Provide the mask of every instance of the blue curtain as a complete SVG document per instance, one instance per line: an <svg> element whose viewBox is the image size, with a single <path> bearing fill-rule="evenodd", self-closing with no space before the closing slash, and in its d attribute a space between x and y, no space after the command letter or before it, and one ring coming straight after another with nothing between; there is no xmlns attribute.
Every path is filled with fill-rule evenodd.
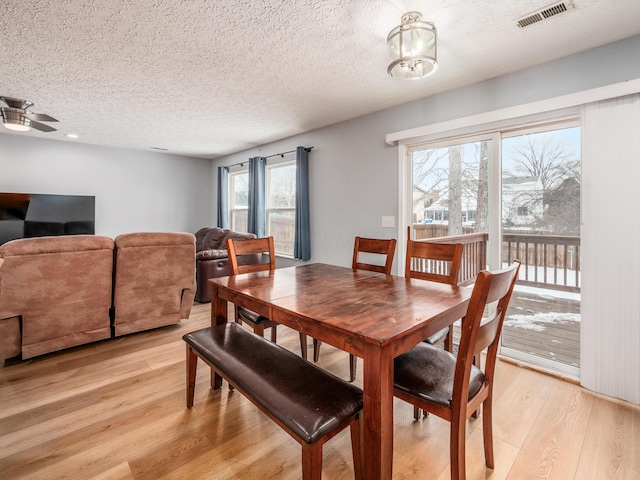
<svg viewBox="0 0 640 480"><path fill-rule="evenodd" d="M296 150L296 199L295 222L294 258L301 260L307 260L311 259L310 244L309 198L308 149L298 146Z"/></svg>
<svg viewBox="0 0 640 480"><path fill-rule="evenodd" d="M248 199L248 232L253 233L259 238L265 236L266 228L266 190L265 182L266 158L262 157L255 157L249 159L249 181L248 186L249 190Z"/></svg>
<svg viewBox="0 0 640 480"><path fill-rule="evenodd" d="M220 166L218 169L218 191L217 214L217 226L221 228L228 228L228 182L229 168L225 166Z"/></svg>

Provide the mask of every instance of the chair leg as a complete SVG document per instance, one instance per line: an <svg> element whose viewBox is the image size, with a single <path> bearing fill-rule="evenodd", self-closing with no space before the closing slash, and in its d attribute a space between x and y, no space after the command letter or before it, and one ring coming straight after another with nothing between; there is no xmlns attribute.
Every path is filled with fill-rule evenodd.
<svg viewBox="0 0 640 480"><path fill-rule="evenodd" d="M474 355L473 360L473 365L480 369L481 369L481 356L479 353L478 355ZM472 414L472 418L476 419L480 416L481 410L481 406L479 406Z"/></svg>
<svg viewBox="0 0 640 480"><path fill-rule="evenodd" d="M492 469L494 468L493 436L492 431L492 392L490 392L487 398L483 403L484 407L483 412L483 434L486 466Z"/></svg>
<svg viewBox="0 0 640 480"><path fill-rule="evenodd" d="M350 354L350 380L351 382L355 381L356 375L357 363L357 359L356 355Z"/></svg>
<svg viewBox="0 0 640 480"><path fill-rule="evenodd" d="M186 371L187 383L186 396L187 394L186 402L187 408L193 407L194 401L195 388L195 384L197 368L198 357L188 343L186 346L186 354L187 358L186 365Z"/></svg>
<svg viewBox="0 0 640 480"><path fill-rule="evenodd" d="M423 410L420 408L416 406L414 406L414 418L416 421L420 419L421 414L421 412L424 417L428 417L429 416L429 412L427 410Z"/></svg>
<svg viewBox="0 0 640 480"><path fill-rule="evenodd" d="M318 361L319 357L320 349L322 342L316 339L313 340L314 350L314 354L313 359L314 363Z"/></svg>
<svg viewBox="0 0 640 480"><path fill-rule="evenodd" d="M464 415L458 414L452 411L450 439L450 460L451 480L465 480L466 478L465 454L466 432L466 419Z"/></svg>
<svg viewBox="0 0 640 480"><path fill-rule="evenodd" d="M361 447L362 443L362 437L361 439L362 431L361 426L362 418L359 413L351 424L350 428L352 451L354 467L354 476L355 480L360 480L363 478L364 460L362 449Z"/></svg>
<svg viewBox="0 0 640 480"><path fill-rule="evenodd" d="M299 333L301 351L301 355L306 361L308 352L307 345L307 338L305 334L301 333Z"/></svg>
<svg viewBox="0 0 640 480"><path fill-rule="evenodd" d="M322 472L322 442L316 442L312 444L302 443L302 476L303 480L321 480Z"/></svg>
<svg viewBox="0 0 640 480"><path fill-rule="evenodd" d="M444 349L452 354L453 350L453 330L451 326L450 326L448 330L447 334L444 340Z"/></svg>

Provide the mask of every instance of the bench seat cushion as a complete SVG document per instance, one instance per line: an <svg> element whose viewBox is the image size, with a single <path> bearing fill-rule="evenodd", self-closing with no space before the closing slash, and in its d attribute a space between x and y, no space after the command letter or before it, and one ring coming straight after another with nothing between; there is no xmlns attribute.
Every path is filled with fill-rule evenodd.
<svg viewBox="0 0 640 480"><path fill-rule="evenodd" d="M351 418L363 408L362 390L355 386L310 363L292 352L253 333L235 323L227 323L186 334L183 339L224 377L255 402L263 407L307 443L311 444Z"/></svg>

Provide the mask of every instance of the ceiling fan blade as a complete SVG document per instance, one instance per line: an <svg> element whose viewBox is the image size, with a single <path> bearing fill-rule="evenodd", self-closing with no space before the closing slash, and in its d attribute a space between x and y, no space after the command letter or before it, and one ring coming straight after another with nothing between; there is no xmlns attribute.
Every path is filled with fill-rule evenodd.
<svg viewBox="0 0 640 480"><path fill-rule="evenodd" d="M31 120L37 121L54 122L58 122L58 120L50 116L45 114L35 113L24 113L23 116Z"/></svg>
<svg viewBox="0 0 640 480"><path fill-rule="evenodd" d="M56 129L51 127L48 125L41 123L36 122L32 120L30 126L33 128L43 132L49 132L56 131Z"/></svg>

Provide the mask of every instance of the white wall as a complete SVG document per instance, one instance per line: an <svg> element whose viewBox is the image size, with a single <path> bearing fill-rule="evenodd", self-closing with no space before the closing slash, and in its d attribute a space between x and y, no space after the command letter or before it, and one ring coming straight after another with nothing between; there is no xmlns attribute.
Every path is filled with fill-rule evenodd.
<svg viewBox="0 0 640 480"><path fill-rule="evenodd" d="M210 161L151 152L145 152L85 145L81 144L0 133L0 191L7 192L89 195L96 196L96 234L114 237L119 234L137 231L184 231L193 233L201 227L210 225L213 211L210 188L212 171Z"/></svg>

